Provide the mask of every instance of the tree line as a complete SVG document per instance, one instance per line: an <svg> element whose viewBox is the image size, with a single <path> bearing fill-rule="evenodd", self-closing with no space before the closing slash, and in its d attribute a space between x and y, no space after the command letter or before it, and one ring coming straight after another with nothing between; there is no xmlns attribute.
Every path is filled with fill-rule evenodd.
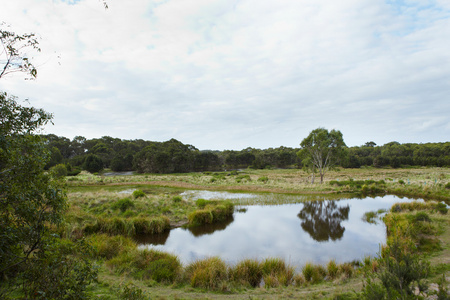
<svg viewBox="0 0 450 300"><path fill-rule="evenodd" d="M185 144L175 139L163 142L148 141L140 139L132 140L127 140L105 136L100 138L88 139L80 136L70 139L52 134L42 136L51 155L50 161L46 165L47 169L59 164L66 166L69 175L75 175L84 170L94 173L106 168L116 171L135 171L141 173L177 173L225 170L251 168L257 169L272 168L299 168L308 167L309 161L301 153L304 147L298 148L283 147L264 149L246 148L242 150L227 150L221 151L205 150L201 151L192 145ZM344 152L335 165L347 168L357 168L365 166L398 168L412 166L429 166L446 167L450 166L450 142L417 144L392 142L378 147L374 142L369 142L362 146L344 147Z"/></svg>

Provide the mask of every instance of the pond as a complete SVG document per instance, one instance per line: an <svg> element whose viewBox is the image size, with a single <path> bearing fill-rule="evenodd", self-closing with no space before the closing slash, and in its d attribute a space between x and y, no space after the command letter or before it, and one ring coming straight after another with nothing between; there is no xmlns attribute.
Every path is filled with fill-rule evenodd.
<svg viewBox="0 0 450 300"><path fill-rule="evenodd" d="M281 258L292 265L299 268L309 261L318 264L324 264L333 258L338 262L348 262L362 259L366 256L376 256L379 250L380 245L386 242L386 229L382 221L372 223L362 220L365 212L388 209L396 202L409 202L415 200L401 199L395 196L374 197L376 198L308 201L275 205L245 205L239 206L233 217L225 222L211 226L204 226L192 228L176 228L165 234L156 236L148 236L144 239L139 240L141 248L148 247L176 254L182 262L186 264L198 259L214 256L219 256L228 263L232 264L247 258L253 258L261 260L270 257ZM207 198L238 198L245 201L259 196L253 194L238 194L218 192L219 193L199 191L190 191L182 194L186 199ZM301 201L306 196L297 196ZM285 196L290 198L288 202L295 196ZM276 195L277 199L283 195Z"/></svg>

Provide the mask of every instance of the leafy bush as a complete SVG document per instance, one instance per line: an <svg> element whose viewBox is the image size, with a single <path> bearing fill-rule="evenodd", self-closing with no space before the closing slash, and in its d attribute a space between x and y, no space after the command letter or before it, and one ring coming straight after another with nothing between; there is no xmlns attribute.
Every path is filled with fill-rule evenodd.
<svg viewBox="0 0 450 300"><path fill-rule="evenodd" d="M136 198L134 199L138 198L145 197L145 193L142 190L138 189L136 190L134 190L132 194L133 198Z"/></svg>
<svg viewBox="0 0 450 300"><path fill-rule="evenodd" d="M35 254L36 258L31 261L26 272L20 277L24 294L26 299L89 299L87 292L88 285L97 279L98 268L93 264L89 258L89 253L93 250L83 239L74 243L67 240L52 239L47 241L45 247Z"/></svg>
<svg viewBox="0 0 450 300"><path fill-rule="evenodd" d="M119 299L124 300L146 300L151 298L139 288L131 283L127 283L123 285L122 285L119 292Z"/></svg>
<svg viewBox="0 0 450 300"><path fill-rule="evenodd" d="M50 168L50 173L51 171L52 175L58 178L61 178L67 176L68 172L68 171L65 165L63 164L58 164Z"/></svg>
<svg viewBox="0 0 450 300"><path fill-rule="evenodd" d="M101 171L103 168L103 161L98 156L93 154L89 154L85 159L85 160L83 164L83 169L86 170L91 173L95 173Z"/></svg>

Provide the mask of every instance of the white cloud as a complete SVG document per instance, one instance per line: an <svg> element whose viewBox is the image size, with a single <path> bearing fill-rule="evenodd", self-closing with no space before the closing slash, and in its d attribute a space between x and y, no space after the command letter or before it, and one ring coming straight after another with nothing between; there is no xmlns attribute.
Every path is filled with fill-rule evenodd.
<svg viewBox="0 0 450 300"><path fill-rule="evenodd" d="M173 137L200 148L241 149L249 146L263 148L281 146L296 146L313 129L320 126L341 130L348 145L360 145L371 139L380 144L395 140L406 142L447 141L449 134L449 96L450 58L448 54L450 30L450 8L446 1L404 1L404 6L367 0L347 0L338 2L329 0L286 1L174 0L161 1L139 0L130 1L110 0L108 11L97 0L81 0L75 6L56 0L14 0L3 5L0 17L18 31L40 33L43 52L37 59L40 63L38 80L30 84L17 77L3 78L0 87L54 113L56 125L47 131L66 136L84 135L89 138L107 135L123 138L141 138L149 140L167 140Z"/></svg>

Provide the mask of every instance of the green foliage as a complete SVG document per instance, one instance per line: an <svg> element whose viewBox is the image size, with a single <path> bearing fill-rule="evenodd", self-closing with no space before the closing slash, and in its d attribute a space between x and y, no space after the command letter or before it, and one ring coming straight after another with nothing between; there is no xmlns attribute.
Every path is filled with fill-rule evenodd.
<svg viewBox="0 0 450 300"><path fill-rule="evenodd" d="M331 167L335 166L344 155L345 154L344 150L346 146L341 132L336 130L331 130L330 132L324 128L317 128L310 133L300 144L301 148L297 155L308 164L310 165L313 173L317 170L320 173L321 183L323 183L323 178L325 174Z"/></svg>
<svg viewBox="0 0 450 300"><path fill-rule="evenodd" d="M19 276L24 295L28 299L90 299L87 290L88 285L97 279L97 267L93 264L89 258L92 248L83 240L72 242L55 238L46 240L40 251L35 254L36 258L28 266L26 271Z"/></svg>
<svg viewBox="0 0 450 300"><path fill-rule="evenodd" d="M54 177L61 178L67 176L68 172L66 166L67 165L62 164L58 164L54 166L50 169L50 171Z"/></svg>
<svg viewBox="0 0 450 300"><path fill-rule="evenodd" d="M2 50L2 59L0 69L0 78L8 74L16 72L23 72L29 75L31 79L36 78L37 74L37 71L35 67L28 57L27 50L33 50L40 53L39 43L34 33L20 35L10 31L4 30L0 28L0 41ZM0 24L0 26L4 26L6 24Z"/></svg>
<svg viewBox="0 0 450 300"><path fill-rule="evenodd" d="M111 207L113 209L119 209L123 212L124 212L128 209L134 207L134 203L131 199L127 198L123 198L115 202Z"/></svg>
<svg viewBox="0 0 450 300"><path fill-rule="evenodd" d="M436 209L442 214L447 214L448 210L448 209L445 203L440 202L440 204L439 202L436 206Z"/></svg>
<svg viewBox="0 0 450 300"><path fill-rule="evenodd" d="M27 270L26 266L34 261L35 253L39 253L49 236L49 226L55 226L61 223L62 215L66 208L66 200L62 183L50 173L43 172L49 156L41 137L32 134L51 120L52 116L41 109L30 107L23 107L18 104L15 97L8 97L6 93L0 93L0 186L0 273L15 276L17 270Z"/></svg>
<svg viewBox="0 0 450 300"><path fill-rule="evenodd" d="M418 212L413 216L413 222L431 222L431 220L429 216L426 212L422 211Z"/></svg>
<svg viewBox="0 0 450 300"><path fill-rule="evenodd" d="M136 198L134 199L138 198L145 197L145 193L142 190L138 189L136 190L134 190L132 194L133 198Z"/></svg>
<svg viewBox="0 0 450 300"><path fill-rule="evenodd" d="M430 270L429 263L421 259L416 252L415 246L411 239L415 237L407 235L415 232L408 231L409 226L404 222L422 222L428 220L428 215L419 212L410 219L389 215L385 219L389 236L387 246L383 248L378 261L379 272L373 273L366 273L367 279L362 294L363 299L406 299L413 298L413 292L417 286L422 291L426 286L422 280L426 278Z"/></svg>
<svg viewBox="0 0 450 300"><path fill-rule="evenodd" d="M97 155L93 154L89 154L85 159L85 160L83 164L83 169L88 171L91 173L95 173L101 171L103 168L103 161Z"/></svg>
<svg viewBox="0 0 450 300"><path fill-rule="evenodd" d="M202 198L196 200L196 205L200 208L204 208L208 203L208 201L204 199L200 199Z"/></svg>
<svg viewBox="0 0 450 300"><path fill-rule="evenodd" d="M129 282L125 284L123 284L120 288L119 295L119 299L124 300L146 300L151 299L144 291L135 285Z"/></svg>
<svg viewBox="0 0 450 300"><path fill-rule="evenodd" d="M269 179L268 178L267 176L262 176L257 179L259 182L267 183Z"/></svg>
<svg viewBox="0 0 450 300"><path fill-rule="evenodd" d="M182 202L182 197L180 196L174 196L172 199L172 200L174 203L178 203Z"/></svg>

